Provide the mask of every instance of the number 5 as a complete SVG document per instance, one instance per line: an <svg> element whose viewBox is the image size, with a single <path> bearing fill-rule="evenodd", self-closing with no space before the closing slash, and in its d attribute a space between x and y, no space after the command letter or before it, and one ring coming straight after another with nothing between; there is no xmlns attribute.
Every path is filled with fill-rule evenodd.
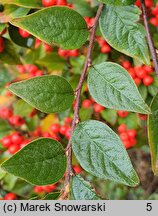
<svg viewBox="0 0 158 216"><path fill-rule="evenodd" d="M152 203L147 203L146 209L147 211L151 211L152 209Z"/></svg>

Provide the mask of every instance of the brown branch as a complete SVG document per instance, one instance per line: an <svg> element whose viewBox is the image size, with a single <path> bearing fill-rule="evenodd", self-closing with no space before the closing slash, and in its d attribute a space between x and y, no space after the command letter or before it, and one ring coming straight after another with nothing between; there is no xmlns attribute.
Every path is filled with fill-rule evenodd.
<svg viewBox="0 0 158 216"><path fill-rule="evenodd" d="M149 27L148 20L147 12L144 0L141 0L141 5L143 14L144 24L146 31L147 40L151 54L152 59L154 64L155 70L157 76L158 78L158 61L156 51L154 47L154 45L150 31Z"/></svg>
<svg viewBox="0 0 158 216"><path fill-rule="evenodd" d="M64 187L63 192L60 198L61 200L66 199L68 198L70 187L70 181L72 176L75 175L75 174L72 167L72 141L71 143L72 135L73 134L76 124L80 123L79 122L79 114L80 102L82 87L85 80L88 68L91 67L91 58L94 44L96 31L99 19L103 8L103 4L101 3L100 2L99 6L94 22L94 24L91 30L90 36L88 49L86 58L82 73L77 87L75 92L76 100L74 111L74 116L71 127L71 136L68 143L66 150L68 161L68 165L65 178Z"/></svg>

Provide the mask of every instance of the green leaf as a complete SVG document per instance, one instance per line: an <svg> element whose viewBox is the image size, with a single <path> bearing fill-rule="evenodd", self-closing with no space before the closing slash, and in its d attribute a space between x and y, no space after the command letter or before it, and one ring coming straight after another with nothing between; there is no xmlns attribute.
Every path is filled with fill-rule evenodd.
<svg viewBox="0 0 158 216"><path fill-rule="evenodd" d="M5 171L1 169L1 166L0 169L0 180L4 178L3 177L7 174L6 173Z"/></svg>
<svg viewBox="0 0 158 216"><path fill-rule="evenodd" d="M50 193L46 195L43 199L46 200L57 200L59 198L60 194L60 192L53 192L55 193Z"/></svg>
<svg viewBox="0 0 158 216"><path fill-rule="evenodd" d="M27 52L24 58L24 62L27 64L35 64L35 62L39 60L39 59L44 57L45 55L45 51L43 45L41 45L43 44L39 45L39 47L35 49L31 49L31 50Z"/></svg>
<svg viewBox="0 0 158 216"><path fill-rule="evenodd" d="M117 120L117 114L116 110L107 109L101 112L101 114L102 118L112 125L115 125Z"/></svg>
<svg viewBox="0 0 158 216"><path fill-rule="evenodd" d="M0 54L0 62L6 63L7 64L14 65L21 64L20 58L19 57L15 50L13 45L10 40L9 40L5 38L3 38L4 40L5 48L3 52L1 53Z"/></svg>
<svg viewBox="0 0 158 216"><path fill-rule="evenodd" d="M8 125L7 121L0 119L0 139L7 135L11 132L11 128L9 124Z"/></svg>
<svg viewBox="0 0 158 216"><path fill-rule="evenodd" d="M20 99L21 100L16 101L13 105L14 113L14 115L20 115L22 117L28 117L30 113L31 113L33 109L32 106L31 106L27 103L24 101Z"/></svg>
<svg viewBox="0 0 158 216"><path fill-rule="evenodd" d="M80 164L86 171L95 176L102 179L109 179L116 182L122 183L126 185L132 186L136 186L139 182L137 175L131 163L127 153L119 137L106 125L98 121L92 120L83 122L78 125L75 130L72 138L73 150L76 157Z"/></svg>
<svg viewBox="0 0 158 216"><path fill-rule="evenodd" d="M89 182L85 181L81 176L77 175L73 177L72 176L71 187L72 198L75 200L100 200L100 199L92 189L92 188Z"/></svg>
<svg viewBox="0 0 158 216"><path fill-rule="evenodd" d="M114 63L109 62L105 62L94 66L90 71L88 77L88 85L90 93L97 103L98 103L108 108L119 110L124 110L136 112L141 113L148 114L150 111L149 107L146 105L139 92L131 77L125 69L119 65Z"/></svg>
<svg viewBox="0 0 158 216"><path fill-rule="evenodd" d="M60 143L54 140L46 138L41 138L43 139L38 139L32 142L23 148L18 152L6 161L1 165L1 168L8 172L25 180L33 184L38 185L47 185L52 184L56 182L61 179L64 174L66 167L66 157L64 153L64 149Z"/></svg>
<svg viewBox="0 0 158 216"><path fill-rule="evenodd" d="M99 1L104 3L108 5L117 6L124 6L134 4L134 0L99 0Z"/></svg>
<svg viewBox="0 0 158 216"><path fill-rule="evenodd" d="M145 100L146 100L148 94L147 87L144 85L140 85L138 88L139 91L144 101Z"/></svg>
<svg viewBox="0 0 158 216"><path fill-rule="evenodd" d="M42 1L40 0L0 0L0 3L5 4L12 4L20 6L23 6L29 8L40 8L42 5Z"/></svg>
<svg viewBox="0 0 158 216"><path fill-rule="evenodd" d="M123 6L118 7L106 6L103 11L100 20L100 25L101 31L104 37L109 44L115 49L121 52L134 58L138 58L140 60L144 63L149 65L150 64L150 60L148 48L145 38L145 31L143 26L139 24L135 23L139 20L139 16L141 12L136 6Z"/></svg>
<svg viewBox="0 0 158 216"><path fill-rule="evenodd" d="M9 30L9 35L12 41L19 46L25 47L27 48L31 48L33 45L35 41L35 38L32 38L34 37L30 35L28 38L24 38L20 36L18 29L18 28L12 25L9 25L8 32Z"/></svg>
<svg viewBox="0 0 158 216"><path fill-rule="evenodd" d="M60 112L66 110L71 107L74 98L73 94L73 90L69 83L62 77L53 75L44 75L46 76L41 76L33 78L23 81L14 83L9 86L8 89L15 94L37 109L43 112L47 113L51 113Z"/></svg>
<svg viewBox="0 0 158 216"><path fill-rule="evenodd" d="M155 175L158 175L158 129L157 125L158 119L158 93L154 98L151 104L151 109L152 113L153 114L149 115L148 122L148 133L149 143L151 155L152 169Z"/></svg>
<svg viewBox="0 0 158 216"><path fill-rule="evenodd" d="M61 7L63 6L59 7L52 7L44 9L27 16L13 20L12 23L14 25L22 28L30 33L36 37L51 45L54 43L61 46L62 48L67 49L73 49L80 48L86 41L88 37L88 32L86 23L82 16L75 11L67 7Z"/></svg>
<svg viewBox="0 0 158 216"><path fill-rule="evenodd" d="M55 53L50 53L46 54L43 58L37 60L36 63L42 66L44 66L51 70L63 70L65 66L65 60Z"/></svg>
<svg viewBox="0 0 158 216"><path fill-rule="evenodd" d="M0 13L1 24L2 23L6 23L10 21L15 18L17 18L23 16L28 14L26 13L28 13L30 9L16 6L17 5L4 5L4 9L3 12Z"/></svg>

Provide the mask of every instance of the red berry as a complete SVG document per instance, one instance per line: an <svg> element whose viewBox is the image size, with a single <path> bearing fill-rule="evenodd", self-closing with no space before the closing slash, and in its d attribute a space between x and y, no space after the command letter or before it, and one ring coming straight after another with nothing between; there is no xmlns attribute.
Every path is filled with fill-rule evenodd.
<svg viewBox="0 0 158 216"><path fill-rule="evenodd" d="M136 139L132 139L130 140L131 146L137 145L135 144L137 143Z"/></svg>
<svg viewBox="0 0 158 216"><path fill-rule="evenodd" d="M118 131L119 133L126 132L127 128L128 127L124 124L122 124L118 127Z"/></svg>
<svg viewBox="0 0 158 216"><path fill-rule="evenodd" d="M94 110L96 113L100 113L105 110L105 108L99 104L95 103L94 106Z"/></svg>
<svg viewBox="0 0 158 216"><path fill-rule="evenodd" d="M157 27L158 25L158 18L156 17L154 17L150 19L150 23L155 26Z"/></svg>
<svg viewBox="0 0 158 216"><path fill-rule="evenodd" d="M146 75L146 69L145 71L143 67L140 67L135 70L135 71L138 78L143 79Z"/></svg>
<svg viewBox="0 0 158 216"><path fill-rule="evenodd" d="M118 111L117 114L118 112L119 117L123 118L127 117L129 113L126 111Z"/></svg>
<svg viewBox="0 0 158 216"><path fill-rule="evenodd" d="M134 77L134 81L137 86L139 86L141 83L142 82L141 79L136 77L135 79Z"/></svg>
<svg viewBox="0 0 158 216"><path fill-rule="evenodd" d="M11 154L15 154L16 152L20 150L20 146L16 144L17 145L13 145L8 148L8 152Z"/></svg>
<svg viewBox="0 0 158 216"><path fill-rule="evenodd" d="M4 119L6 119L10 118L13 114L13 113L12 109L8 108L2 108L0 111L0 117Z"/></svg>
<svg viewBox="0 0 158 216"><path fill-rule="evenodd" d="M2 141L2 145L6 148L8 148L12 145L12 141L10 136L5 136L7 137L3 137L1 141Z"/></svg>
<svg viewBox="0 0 158 216"><path fill-rule="evenodd" d="M76 165L74 166L73 167L74 171L78 174L82 171L82 168L80 166Z"/></svg>
<svg viewBox="0 0 158 216"><path fill-rule="evenodd" d="M131 68L131 63L128 61L124 61L123 63L122 61L122 65L126 70L127 68L127 70Z"/></svg>
<svg viewBox="0 0 158 216"><path fill-rule="evenodd" d="M155 17L158 13L158 4L156 7L152 9L152 13Z"/></svg>
<svg viewBox="0 0 158 216"><path fill-rule="evenodd" d="M23 142L24 138L17 132L13 133L11 136L11 140L13 144L19 145Z"/></svg>
<svg viewBox="0 0 158 216"><path fill-rule="evenodd" d="M150 66L145 66L147 65L143 66L144 70L148 73L146 74L149 74L153 73L153 68Z"/></svg>
<svg viewBox="0 0 158 216"><path fill-rule="evenodd" d="M65 58L66 57L68 57L68 51L66 50L64 50L60 48L58 50L58 55Z"/></svg>
<svg viewBox="0 0 158 216"><path fill-rule="evenodd" d="M5 48L4 40L1 36L0 39L0 53L2 53L3 52Z"/></svg>
<svg viewBox="0 0 158 216"><path fill-rule="evenodd" d="M59 133L60 129L60 125L58 124L52 124L50 128L50 130L54 133Z"/></svg>
<svg viewBox="0 0 158 216"><path fill-rule="evenodd" d="M70 125L71 124L73 119L71 117L68 117L64 118L64 123L68 125Z"/></svg>
<svg viewBox="0 0 158 216"><path fill-rule="evenodd" d="M49 7L57 4L55 3L58 1L54 0L42 0L42 3L44 7Z"/></svg>
<svg viewBox="0 0 158 216"><path fill-rule="evenodd" d="M124 132L120 134L120 139L123 141L127 141L129 138L128 134L126 133L128 132Z"/></svg>
<svg viewBox="0 0 158 216"><path fill-rule="evenodd" d="M44 192L43 187L41 186L35 186L34 188L34 192L38 194L40 194Z"/></svg>
<svg viewBox="0 0 158 216"><path fill-rule="evenodd" d="M128 140L124 141L123 142L123 143L126 149L130 148L131 146L131 142Z"/></svg>
<svg viewBox="0 0 158 216"><path fill-rule="evenodd" d="M103 53L107 53L111 52L111 47L107 44L101 47L101 52Z"/></svg>
<svg viewBox="0 0 158 216"><path fill-rule="evenodd" d="M52 138L52 135L48 132L43 132L42 135L42 137L48 138Z"/></svg>
<svg viewBox="0 0 158 216"><path fill-rule="evenodd" d="M68 139L70 139L71 135L71 128L68 128L65 134L65 137Z"/></svg>
<svg viewBox="0 0 158 216"><path fill-rule="evenodd" d="M26 38L28 38L30 35L28 32L20 28L18 30L21 37Z"/></svg>
<svg viewBox="0 0 158 216"><path fill-rule="evenodd" d="M62 125L60 128L60 134L65 135L67 130L69 129L69 127L65 125Z"/></svg>
<svg viewBox="0 0 158 216"><path fill-rule="evenodd" d="M25 122L25 121L22 117L18 116L13 116L9 118L10 125L11 124L16 126L20 126L24 124Z"/></svg>
<svg viewBox="0 0 158 216"><path fill-rule="evenodd" d="M17 196L16 195L12 193L9 193L4 196L4 200L16 200L17 198Z"/></svg>
<svg viewBox="0 0 158 216"><path fill-rule="evenodd" d="M53 185L46 186L45 185L44 190L49 193L50 192L54 191L56 189L57 185L55 184Z"/></svg>
<svg viewBox="0 0 158 216"><path fill-rule="evenodd" d="M88 108L92 106L92 101L88 99L85 99L82 103L82 107L84 108Z"/></svg>
<svg viewBox="0 0 158 216"><path fill-rule="evenodd" d="M49 45L45 43L44 44L44 48L46 52L52 52L53 50L53 48Z"/></svg>
<svg viewBox="0 0 158 216"><path fill-rule="evenodd" d="M67 5L67 1L65 0L57 0L57 5Z"/></svg>
<svg viewBox="0 0 158 216"><path fill-rule="evenodd" d="M135 138L137 132L135 131L137 130L131 129L127 131L129 137L131 138Z"/></svg>
<svg viewBox="0 0 158 216"><path fill-rule="evenodd" d="M17 65L16 67L20 74L21 73L22 74L26 72L25 66L23 65Z"/></svg>
<svg viewBox="0 0 158 216"><path fill-rule="evenodd" d="M79 51L77 50L70 50L69 52L68 50L68 55L71 57L78 57L79 55Z"/></svg>
<svg viewBox="0 0 158 216"><path fill-rule="evenodd" d="M151 85L154 81L153 77L147 75L147 76L144 77L143 80L144 85L147 86Z"/></svg>

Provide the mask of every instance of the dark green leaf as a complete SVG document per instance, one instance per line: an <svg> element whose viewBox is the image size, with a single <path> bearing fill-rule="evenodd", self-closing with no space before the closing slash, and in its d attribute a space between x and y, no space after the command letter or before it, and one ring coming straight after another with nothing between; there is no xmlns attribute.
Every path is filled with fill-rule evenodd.
<svg viewBox="0 0 158 216"><path fill-rule="evenodd" d="M33 78L23 81L11 84L8 88L12 92L40 111L47 113L51 113L60 112L65 110L71 107L74 98L73 94L73 90L69 83L63 78L58 76L52 75L44 75L46 76L41 76Z"/></svg>
<svg viewBox="0 0 158 216"><path fill-rule="evenodd" d="M1 3L6 4L14 4L20 6L22 6L30 8L38 8L42 6L42 1L40 0L0 0Z"/></svg>
<svg viewBox="0 0 158 216"><path fill-rule="evenodd" d="M58 142L54 140L46 138L44 138L33 141L18 152L6 161L1 165L2 169L31 183L37 185L45 185L52 184L56 182L61 179L64 174L66 167L66 158L62 145Z"/></svg>
<svg viewBox="0 0 158 216"><path fill-rule="evenodd" d="M131 163L127 153L119 137L106 125L100 122L94 120L90 120L79 124L76 128L73 135L72 139L73 149L75 155L80 164L86 171L95 176L102 179L109 179L113 181L125 184L131 186L136 186L139 182L137 175Z"/></svg>
<svg viewBox="0 0 158 216"><path fill-rule="evenodd" d="M67 49L73 49L80 48L86 41L88 37L88 32L86 23L82 16L75 11L67 7L61 7L52 7L44 9L30 15L20 18L16 19L12 21L12 24L18 27L20 27L24 29L36 37L44 41L50 45L54 43L60 45L62 48Z"/></svg>
<svg viewBox="0 0 158 216"><path fill-rule="evenodd" d="M60 194L60 192L53 192L55 193L50 193L45 196L44 199L45 200L57 200L59 198Z"/></svg>
<svg viewBox="0 0 158 216"><path fill-rule="evenodd" d="M19 57L15 50L13 45L10 40L4 38L5 48L3 52L1 53L0 54L0 62L1 62L12 65L21 64L20 58Z"/></svg>
<svg viewBox="0 0 158 216"><path fill-rule="evenodd" d="M73 177L71 183L71 191L72 199L77 200L100 200L100 199L92 189L92 188L89 182L85 181L81 176L77 175Z"/></svg>
<svg viewBox="0 0 158 216"><path fill-rule="evenodd" d="M30 48L32 47L35 41L35 40L31 35L27 38L25 38L21 37L19 33L18 28L12 25L9 25L8 31L9 29L9 35L12 41L16 44L23 47Z"/></svg>
<svg viewBox="0 0 158 216"><path fill-rule="evenodd" d="M151 110L152 114L150 116L149 114L148 123L148 131L149 143L151 155L152 167L152 169L155 175L158 175L158 129L157 125L158 119L158 93L154 98L151 104Z"/></svg>
<svg viewBox="0 0 158 216"><path fill-rule="evenodd" d="M10 21L15 18L17 18L23 16L28 14L26 13L28 13L30 9L16 6L17 5L5 5L4 8L3 12L0 13L0 19L1 23L6 23Z"/></svg>
<svg viewBox="0 0 158 216"><path fill-rule="evenodd" d="M102 112L101 113L102 118L112 125L115 125L117 120L117 112L115 110L107 109Z"/></svg>
<svg viewBox="0 0 158 216"><path fill-rule="evenodd" d="M121 52L132 57L140 59L143 63L148 64L150 64L150 59L149 55L148 48L145 38L145 31L143 26L139 24L135 23L139 20L139 16L141 12L136 6L123 6L118 7L106 6L101 16L100 21L100 27L103 35L106 40L112 47Z"/></svg>
<svg viewBox="0 0 158 216"><path fill-rule="evenodd" d="M125 69L119 65L114 63L109 62L105 62L98 65L96 65L92 68L91 69L88 76L88 84L90 93L97 103L98 103L108 108L119 110L124 110L136 112L141 113L148 114L150 111L149 107L146 105L139 92L131 77Z"/></svg>
<svg viewBox="0 0 158 216"><path fill-rule="evenodd" d="M134 4L134 0L99 0L99 1L104 3L108 5L117 6L124 6Z"/></svg>

